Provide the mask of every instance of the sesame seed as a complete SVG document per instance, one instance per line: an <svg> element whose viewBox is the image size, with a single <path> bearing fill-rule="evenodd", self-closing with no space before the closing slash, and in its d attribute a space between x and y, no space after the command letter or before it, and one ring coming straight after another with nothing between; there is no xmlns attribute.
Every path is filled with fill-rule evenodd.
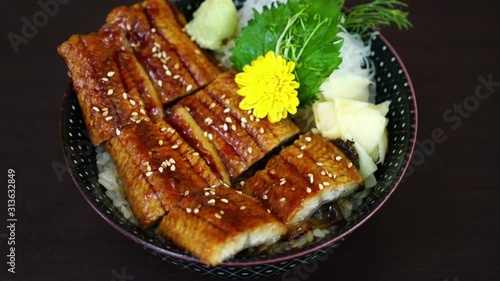
<svg viewBox="0 0 500 281"><path fill-rule="evenodd" d="M187 84L186 90L187 92L192 91L190 90L194 87L190 84L188 86Z"/></svg>
<svg viewBox="0 0 500 281"><path fill-rule="evenodd" d="M137 117L138 115L138 113L136 112L132 112L131 115Z"/></svg>
<svg viewBox="0 0 500 281"><path fill-rule="evenodd" d="M219 213L215 213L215 217L218 219L222 219L222 217Z"/></svg>
<svg viewBox="0 0 500 281"><path fill-rule="evenodd" d="M298 154L297 157L299 159L303 158L304 155L301 153L302 154Z"/></svg>
<svg viewBox="0 0 500 281"><path fill-rule="evenodd" d="M205 196L209 196L210 194L208 191L204 193Z"/></svg>
<svg viewBox="0 0 500 281"><path fill-rule="evenodd" d="M119 136L121 135L121 131L118 129L116 129L116 135Z"/></svg>
<svg viewBox="0 0 500 281"><path fill-rule="evenodd" d="M91 108L93 109L93 110L97 112L99 112L100 111L98 107L95 106Z"/></svg>
<svg viewBox="0 0 500 281"><path fill-rule="evenodd" d="M259 133L262 133L260 134L264 133L264 128L262 127L260 128L259 129Z"/></svg>
<svg viewBox="0 0 500 281"><path fill-rule="evenodd" d="M241 182L239 183L242 187L245 183L245 181L240 181Z"/></svg>
<svg viewBox="0 0 500 281"><path fill-rule="evenodd" d="M160 80L158 80L157 83L161 88L163 86L163 82Z"/></svg>
<svg viewBox="0 0 500 281"><path fill-rule="evenodd" d="M333 178L337 178L337 175L335 174L334 173Z"/></svg>
<svg viewBox="0 0 500 281"><path fill-rule="evenodd" d="M109 89L107 93L109 95L111 95L115 92L114 91L113 89Z"/></svg>
<svg viewBox="0 0 500 281"><path fill-rule="evenodd" d="M231 125L231 129L234 131L236 131L236 125L232 124L234 125Z"/></svg>
<svg viewBox="0 0 500 281"><path fill-rule="evenodd" d="M152 169L150 165L147 165L147 171L151 171Z"/></svg>
<svg viewBox="0 0 500 281"><path fill-rule="evenodd" d="M149 177L154 174L152 173L154 172L150 171L146 173L146 176Z"/></svg>
<svg viewBox="0 0 500 281"><path fill-rule="evenodd" d="M205 118L204 122L208 125L212 124L213 120L212 118L208 117L206 118Z"/></svg>
<svg viewBox="0 0 500 281"><path fill-rule="evenodd" d="M104 82L108 82L110 80L108 78L104 77L100 79Z"/></svg>
<svg viewBox="0 0 500 281"><path fill-rule="evenodd" d="M280 185L282 185L286 184L286 179L284 178L282 179L280 179Z"/></svg>
<svg viewBox="0 0 500 281"><path fill-rule="evenodd" d="M172 76L172 72L170 70L166 70L165 72L167 76Z"/></svg>
<svg viewBox="0 0 500 281"><path fill-rule="evenodd" d="M230 117L226 117L225 120L227 123L232 123L232 119Z"/></svg>
<svg viewBox="0 0 500 281"><path fill-rule="evenodd" d="M175 165L171 165L170 168L171 171L175 171L176 170L176 166Z"/></svg>
<svg viewBox="0 0 500 281"><path fill-rule="evenodd" d="M155 44L153 45L159 48L162 46L157 42L152 43Z"/></svg>
<svg viewBox="0 0 500 281"><path fill-rule="evenodd" d="M221 200L220 198L221 202L228 204L226 203L229 203L228 199L222 198Z"/></svg>
<svg viewBox="0 0 500 281"><path fill-rule="evenodd" d="M308 142L311 142L312 140L312 138L311 137L307 137L304 139Z"/></svg>
<svg viewBox="0 0 500 281"><path fill-rule="evenodd" d="M230 108L225 108L223 112L224 113L229 113L230 112Z"/></svg>
<svg viewBox="0 0 500 281"><path fill-rule="evenodd" d="M208 132L205 131L203 134L205 137L208 137Z"/></svg>
<svg viewBox="0 0 500 281"><path fill-rule="evenodd" d="M179 148L179 145L175 144L170 147L175 150L175 149Z"/></svg>
<svg viewBox="0 0 500 281"><path fill-rule="evenodd" d="M209 107L209 109L211 109L215 108L216 104L215 103L211 103Z"/></svg>
<svg viewBox="0 0 500 281"><path fill-rule="evenodd" d="M152 52L155 53L156 53L158 49L159 48L155 46L152 48Z"/></svg>
<svg viewBox="0 0 500 281"><path fill-rule="evenodd" d="M226 131L228 130L228 127L226 123L225 122L222 126L223 130Z"/></svg>
<svg viewBox="0 0 500 281"><path fill-rule="evenodd" d="M320 183L318 186L320 190L323 190L324 187L323 184Z"/></svg>
<svg viewBox="0 0 500 281"><path fill-rule="evenodd" d="M352 168L353 164L352 162L349 162L347 165L348 168Z"/></svg>
<svg viewBox="0 0 500 281"><path fill-rule="evenodd" d="M261 119L257 117L255 121L258 122L260 122Z"/></svg>
<svg viewBox="0 0 500 281"><path fill-rule="evenodd" d="M201 54L201 51L197 49L196 49L193 51L197 54Z"/></svg>
<svg viewBox="0 0 500 281"><path fill-rule="evenodd" d="M301 150L305 150L307 146L305 145L304 145L300 147Z"/></svg>
<svg viewBox="0 0 500 281"><path fill-rule="evenodd" d="M146 113L145 109L142 108L139 110L141 114L146 114Z"/></svg>
<svg viewBox="0 0 500 281"><path fill-rule="evenodd" d="M269 199L268 198L267 194L264 194L262 198L265 200Z"/></svg>
<svg viewBox="0 0 500 281"><path fill-rule="evenodd" d="M105 107L103 108L102 109L103 112L107 112L110 110L106 107Z"/></svg>
<svg viewBox="0 0 500 281"><path fill-rule="evenodd" d="M164 140L159 140L158 143L161 147L162 146L164 142L162 141Z"/></svg>
<svg viewBox="0 0 500 281"><path fill-rule="evenodd" d="M160 173L163 173L164 169L164 168L160 166L158 169Z"/></svg>
<svg viewBox="0 0 500 281"><path fill-rule="evenodd" d="M122 95L123 97L123 99L128 99L128 95L125 91Z"/></svg>
<svg viewBox="0 0 500 281"><path fill-rule="evenodd" d="M156 28L152 28L151 31L152 33L156 33Z"/></svg>
<svg viewBox="0 0 500 281"><path fill-rule="evenodd" d="M186 190L184 193L184 196L188 196L190 192L188 191L190 190Z"/></svg>
<svg viewBox="0 0 500 281"><path fill-rule="evenodd" d="M336 155L335 160L338 161L342 160L342 157L341 156L337 156Z"/></svg>
<svg viewBox="0 0 500 281"><path fill-rule="evenodd" d="M243 195L243 192L239 190L236 190L236 193L241 195L242 193Z"/></svg>
<svg viewBox="0 0 500 281"><path fill-rule="evenodd" d="M285 199L284 197L280 199L280 202L285 202L286 201L286 197Z"/></svg>
<svg viewBox="0 0 500 281"><path fill-rule="evenodd" d="M113 116L109 116L104 119L107 121L111 121L113 118Z"/></svg>
<svg viewBox="0 0 500 281"><path fill-rule="evenodd" d="M246 208L246 206L242 206L241 205L240 210L245 210Z"/></svg>
<svg viewBox="0 0 500 281"><path fill-rule="evenodd" d="M194 211L195 214L199 213L199 209L197 208L195 208Z"/></svg>
<svg viewBox="0 0 500 281"><path fill-rule="evenodd" d="M325 176L326 175L326 171L324 170L322 170L321 173L321 175Z"/></svg>
<svg viewBox="0 0 500 281"><path fill-rule="evenodd" d="M321 162L317 162L316 165L321 167L322 165L323 167L323 163Z"/></svg>
<svg viewBox="0 0 500 281"><path fill-rule="evenodd" d="M215 204L215 199L211 199L206 202L209 204Z"/></svg>
<svg viewBox="0 0 500 281"><path fill-rule="evenodd" d="M266 212L271 213L271 210L269 209L266 210L268 211Z"/></svg>
<svg viewBox="0 0 500 281"><path fill-rule="evenodd" d="M332 173L328 173L328 177L332 178L333 176L333 174Z"/></svg>
<svg viewBox="0 0 500 281"><path fill-rule="evenodd" d="M209 140L213 140L213 136L210 132L208 135Z"/></svg>
<svg viewBox="0 0 500 281"><path fill-rule="evenodd" d="M167 57L167 55L165 51L163 51L162 50L161 55L165 60Z"/></svg>
<svg viewBox="0 0 500 281"><path fill-rule="evenodd" d="M193 212L192 211L192 209L190 208L186 208L186 212L189 213Z"/></svg>
<svg viewBox="0 0 500 281"><path fill-rule="evenodd" d="M131 29L131 25L129 24L128 25L127 23L126 28L129 32Z"/></svg>
<svg viewBox="0 0 500 281"><path fill-rule="evenodd" d="M174 69L179 69L180 65L179 67L179 63L177 63L174 65Z"/></svg>
<svg viewBox="0 0 500 281"><path fill-rule="evenodd" d="M253 152L253 148L252 147L248 147L247 149L248 153L252 154L251 153Z"/></svg>
<svg viewBox="0 0 500 281"><path fill-rule="evenodd" d="M180 75L175 75L174 74L173 79L179 79L180 77Z"/></svg>
<svg viewBox="0 0 500 281"><path fill-rule="evenodd" d="M129 101L132 106L135 106L136 104L135 100L131 99Z"/></svg>
<svg viewBox="0 0 500 281"><path fill-rule="evenodd" d="M113 71L109 71L107 74L107 76L111 78L112 77L114 76L115 72Z"/></svg>
<svg viewBox="0 0 500 281"><path fill-rule="evenodd" d="M169 163L174 164L177 162L172 158L171 157L168 161Z"/></svg>
<svg viewBox="0 0 500 281"><path fill-rule="evenodd" d="M241 120L242 123L247 123L247 119L244 117L242 117Z"/></svg>
<svg viewBox="0 0 500 281"><path fill-rule="evenodd" d="M193 152L194 157L195 156L199 156L200 154L197 152Z"/></svg>
<svg viewBox="0 0 500 281"><path fill-rule="evenodd" d="M251 116L249 117L251 121L255 121L253 120L255 119L253 115L249 115Z"/></svg>
<svg viewBox="0 0 500 281"><path fill-rule="evenodd" d="M307 187L306 190L307 193L311 193L312 191L310 187Z"/></svg>

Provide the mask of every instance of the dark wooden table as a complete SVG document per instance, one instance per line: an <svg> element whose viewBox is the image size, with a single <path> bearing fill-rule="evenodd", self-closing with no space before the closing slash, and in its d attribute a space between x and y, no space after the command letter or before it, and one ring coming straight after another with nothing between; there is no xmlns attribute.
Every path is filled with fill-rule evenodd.
<svg viewBox="0 0 500 281"><path fill-rule="evenodd" d="M415 27L407 33L388 28L383 32L402 57L411 75L418 99L420 122L417 153L419 158L413 172L378 213L344 242L328 260L320 262L312 272L273 277L265 280L372 280L441 281L445 280L476 281L500 280L500 219L499 153L498 149L500 86L500 43L498 15L499 6L496 0L479 0L475 2L455 1L411 1L411 19ZM8 168L15 169L17 210L16 239L16 274L8 274L6 263L8 253L6 221L6 189L2 188L0 210L0 280L30 281L35 280L209 280L164 263L113 229L97 215L83 199L68 174L54 169L63 163L58 126L61 98L67 83L66 66L56 53L56 46L74 33L87 33L97 30L112 7L135 1L79 1L59 0L58 10L49 17L38 19L43 25L19 45L17 55L7 37L8 32L22 34L23 16L31 20L41 8L36 1L8 1L1 10L1 96L1 166L2 182L6 186ZM445 141L433 141L433 131L444 133ZM483 86L482 78L492 80L489 87ZM123 273L125 278L114 278Z"/></svg>

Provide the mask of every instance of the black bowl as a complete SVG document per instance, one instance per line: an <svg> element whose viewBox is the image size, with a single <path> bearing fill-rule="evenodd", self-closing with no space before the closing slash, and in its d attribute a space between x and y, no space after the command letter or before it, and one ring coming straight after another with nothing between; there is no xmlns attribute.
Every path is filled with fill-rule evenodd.
<svg viewBox="0 0 500 281"><path fill-rule="evenodd" d="M364 202L343 227L336 230L325 237L310 243L299 249L294 249L283 253L270 255L265 253L251 254L244 252L216 267L207 267L192 255L170 242L157 237L153 231L145 231L127 221L113 205L111 200L105 195L105 188L98 183L95 151L89 139L75 92L70 84L63 99L60 123L64 156L73 179L87 202L113 227L163 260L180 267L207 275L220 277L247 278L265 276L286 272L294 267L328 254L349 234L371 217L386 201L401 181L412 155L415 143L417 128L417 106L415 96L409 76L399 57L382 35L372 35L370 39L372 46L371 58L376 66L377 102L391 100L390 110L388 114L389 122L387 127L389 135L389 146L385 163L379 167L376 175L378 182ZM182 6L181 11L188 12L187 6Z"/></svg>

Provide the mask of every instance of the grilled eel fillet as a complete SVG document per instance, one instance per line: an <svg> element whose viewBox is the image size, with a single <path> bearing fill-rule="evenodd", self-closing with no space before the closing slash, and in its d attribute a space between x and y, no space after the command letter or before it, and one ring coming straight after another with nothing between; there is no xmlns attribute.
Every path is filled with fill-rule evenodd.
<svg viewBox="0 0 500 281"><path fill-rule="evenodd" d="M246 193L258 198L265 208L269 209L287 224L291 225L304 220L316 211L323 204L346 196L354 192L361 182L362 178L353 164L339 148L321 136L309 132L303 135L290 146L285 148L268 162L265 169L257 172L254 176L246 181L241 188Z"/></svg>
<svg viewBox="0 0 500 281"><path fill-rule="evenodd" d="M214 266L224 261L243 249L264 244L272 244L287 232L287 227L274 216L262 208L257 200L230 188L220 187L207 196L200 193L195 193L182 199L178 207L172 210L163 218L159 227L159 234L191 252L200 259L203 263Z"/></svg>
<svg viewBox="0 0 500 281"><path fill-rule="evenodd" d="M117 131L131 124L150 119L154 121L164 117L162 103L171 102L212 81L220 72L216 65L198 48L182 30L183 23L174 7L166 1L149 1L129 7L120 7L112 11L107 18L107 22L98 33L87 35L74 35L58 48L58 52L65 60L68 66L92 143L97 145L115 135Z"/></svg>
<svg viewBox="0 0 500 281"><path fill-rule="evenodd" d="M234 73L230 72L221 75L206 87L195 94L185 98L178 102L171 111L171 115L167 119L193 146L201 148L200 153L213 164L214 170L218 170L227 183L225 175L229 175L230 180L234 180L255 163L275 148L298 134L300 129L288 118L276 123L271 123L266 119L260 120L254 117L251 112L243 111L238 106L242 98L236 93L238 87L234 81Z"/></svg>
<svg viewBox="0 0 500 281"><path fill-rule="evenodd" d="M204 160L178 134L178 133L163 120L159 120L155 123L146 121L126 127L121 134L111 139L107 144L107 148L116 164L124 185L126 196L141 226L148 227L163 218L159 227L159 234L188 249L207 264L216 265L245 248L263 244L275 243L287 230L284 224L261 207L258 201L238 191L221 184L219 179L210 169Z"/></svg>
<svg viewBox="0 0 500 281"><path fill-rule="evenodd" d="M142 227L147 227L158 221L165 213L176 207L181 198L191 191L200 190L207 187L220 185L219 179L210 169L206 163L195 150L190 147L165 121L160 119L155 123L145 121L138 124L128 126L118 135L109 140L106 147L116 164L120 175L123 180L125 193L134 213Z"/></svg>

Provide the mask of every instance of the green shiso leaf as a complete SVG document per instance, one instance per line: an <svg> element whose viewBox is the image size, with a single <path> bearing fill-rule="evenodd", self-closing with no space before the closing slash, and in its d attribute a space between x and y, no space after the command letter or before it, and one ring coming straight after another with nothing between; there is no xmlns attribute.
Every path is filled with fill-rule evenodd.
<svg viewBox="0 0 500 281"><path fill-rule="evenodd" d="M336 35L340 32L338 26L343 15L341 10L344 3L343 0L290 0L285 4L280 4L276 7L270 9L265 7L260 15L254 9L254 17L243 30L240 37L235 38L235 46L232 50L231 60L237 70L241 71L244 65L248 65L259 56L265 55L268 51L275 51L275 55L280 55L296 64L295 73L296 78L300 85L298 96L301 107L308 105L317 100L318 89L324 81L341 63L340 52L343 41Z"/></svg>

